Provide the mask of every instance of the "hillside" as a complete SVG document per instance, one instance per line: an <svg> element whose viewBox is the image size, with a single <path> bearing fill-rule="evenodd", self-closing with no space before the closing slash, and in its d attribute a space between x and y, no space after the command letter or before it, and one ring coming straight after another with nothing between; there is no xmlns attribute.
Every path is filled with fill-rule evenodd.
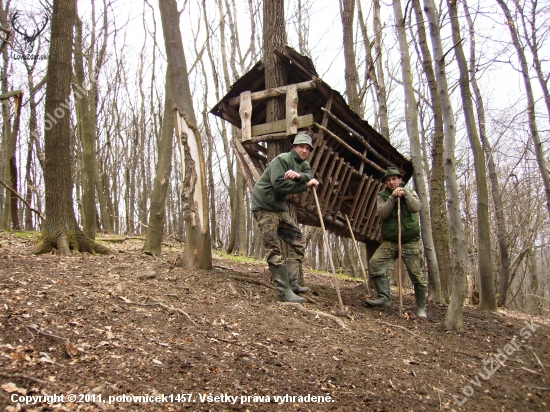
<svg viewBox="0 0 550 412"><path fill-rule="evenodd" d="M472 307L465 307L465 333L444 332L442 324L446 308L428 303L428 322L414 317L412 289L406 291L404 298L405 317L398 317L397 293L392 290L393 307L383 312L366 309L359 303L365 292L361 282L341 281L342 297L351 314L347 318L330 316L338 306L331 276L305 271L306 283L313 290L309 302L299 307L277 302L264 263L216 255L213 271L185 270L174 265L180 250L167 247L161 259L140 254L141 241L133 240L108 245L115 253L109 256L80 255L66 258L55 254L35 256L29 254L34 240L0 231L0 407L4 410L51 411L179 410L204 411L425 411L443 410L472 411L541 411L550 409L550 321L506 311L497 314L483 313Z"/></svg>

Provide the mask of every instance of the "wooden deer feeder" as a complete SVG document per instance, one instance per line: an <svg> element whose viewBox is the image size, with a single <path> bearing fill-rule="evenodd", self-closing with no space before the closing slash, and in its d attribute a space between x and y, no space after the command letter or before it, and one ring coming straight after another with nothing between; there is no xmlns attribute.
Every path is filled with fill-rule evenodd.
<svg viewBox="0 0 550 412"><path fill-rule="evenodd" d="M366 122L350 109L341 95L320 80L311 60L288 47L278 56L288 65L289 82L287 86L265 90L264 67L261 61L239 79L235 83L225 97L215 105L211 112L238 127L238 137L232 143L245 179L250 189L265 170L267 163L267 142L285 139L291 142L298 131L312 135L314 148L307 159L311 165L314 176L320 183L317 190L325 228L345 237L351 237L345 217L348 217L356 239L366 243L380 243L380 220L376 212L376 195L385 186L379 181L388 166L397 167L404 175L404 182L412 177L412 164ZM298 223L320 226L312 193L308 192L288 196L287 200L296 206ZM266 124L266 99L286 94L286 119Z"/></svg>

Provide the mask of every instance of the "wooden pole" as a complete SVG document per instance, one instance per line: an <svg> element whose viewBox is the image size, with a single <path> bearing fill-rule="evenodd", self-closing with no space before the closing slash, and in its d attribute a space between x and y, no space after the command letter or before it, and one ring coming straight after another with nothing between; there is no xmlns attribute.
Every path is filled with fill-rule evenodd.
<svg viewBox="0 0 550 412"><path fill-rule="evenodd" d="M401 272L402 260L401 237L401 216L400 197L397 197L398 213L398 219L397 217L398 223L398 278L399 300L399 315L401 316L403 311L402 292L402 283Z"/></svg>
<svg viewBox="0 0 550 412"><path fill-rule="evenodd" d="M357 245L353 231L348 217L346 214L345 216L347 223L351 236L358 258L362 272L364 280L364 284L366 288L367 294L371 295L370 294L370 293L368 285L368 280L366 272L362 261L359 249Z"/></svg>
<svg viewBox="0 0 550 412"><path fill-rule="evenodd" d="M344 308L340 292L337 276L332 257L332 255L328 238L325 228L317 194L315 188L311 188L313 193L316 205L318 214L324 236L325 244L327 250L332 271L334 277L334 281L341 312L344 313L346 312Z"/></svg>

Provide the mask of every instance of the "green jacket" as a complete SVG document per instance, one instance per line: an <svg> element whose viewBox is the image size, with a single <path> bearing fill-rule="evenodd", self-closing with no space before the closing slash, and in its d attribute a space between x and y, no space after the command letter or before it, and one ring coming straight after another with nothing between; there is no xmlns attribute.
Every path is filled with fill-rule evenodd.
<svg viewBox="0 0 550 412"><path fill-rule="evenodd" d="M422 204L413 190L405 189L406 193L401 202L401 241L405 243L420 237L420 226L418 220L417 213L420 209ZM388 188L386 188L378 194L378 213L382 219L382 229L381 234L384 241L398 242L397 207L397 202Z"/></svg>
<svg viewBox="0 0 550 412"><path fill-rule="evenodd" d="M260 178L256 183L252 195L252 211L260 210L262 209L277 212L283 212L288 210L285 201L287 194L301 193L307 190L307 182L313 178L310 165L307 161L301 159L294 149L289 152L280 154L268 164L266 169ZM284 175L288 170L292 170L301 174L300 178L293 181L284 179Z"/></svg>

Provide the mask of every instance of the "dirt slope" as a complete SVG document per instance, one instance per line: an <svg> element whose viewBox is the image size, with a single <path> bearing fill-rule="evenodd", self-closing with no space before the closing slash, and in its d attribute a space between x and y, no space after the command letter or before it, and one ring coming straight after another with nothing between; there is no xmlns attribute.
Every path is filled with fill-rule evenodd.
<svg viewBox="0 0 550 412"><path fill-rule="evenodd" d="M330 276L306 272L306 282L313 290L312 301L299 307L277 303L264 264L216 257L214 271L190 271L173 266L179 250L167 250L161 259L139 254L140 240L108 245L116 252L107 257L84 254L68 258L53 254L38 257L29 255L33 240L22 240L4 231L0 236L0 410L48 411L53 410L111 411L176 410L209 411L425 411L445 410L476 411L545 411L550 409L550 323L546 320L503 311L498 314L483 313L469 306L465 310L466 332L460 334L443 331L444 307L428 304L429 321L419 321L413 314L413 291L405 291L404 304L407 316L399 318L396 293L392 291L393 308L381 312L363 308L359 300L365 293L360 282L340 281L344 303L350 309L351 318L330 317L337 301Z"/></svg>

